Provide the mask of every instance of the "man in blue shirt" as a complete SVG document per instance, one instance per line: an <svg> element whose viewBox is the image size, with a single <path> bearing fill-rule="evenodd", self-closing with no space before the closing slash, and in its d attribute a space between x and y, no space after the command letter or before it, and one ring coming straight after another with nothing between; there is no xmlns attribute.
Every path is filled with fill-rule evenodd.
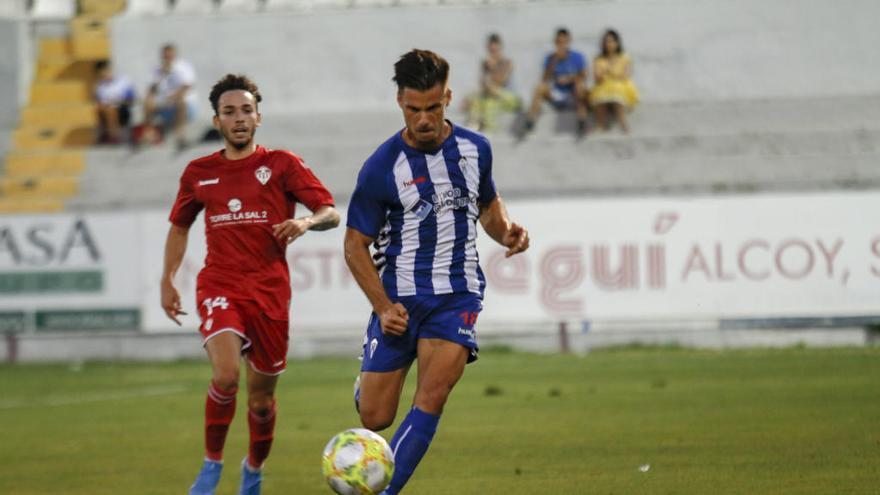
<svg viewBox="0 0 880 495"><path fill-rule="evenodd" d="M372 430L383 430L393 423L406 375L413 361L418 358L418 382L411 410L400 425L390 443L395 457L395 472L385 495L398 495L429 447L450 391L463 374L465 365L477 359L475 324L481 308L485 279L479 266L476 242L478 218L488 236L507 248L507 257L526 250L530 244L527 230L509 220L504 203L496 191L491 173L492 150L486 137L445 120L445 111L453 96L447 85L449 66L444 59L431 51L411 50L396 62L394 80L398 85L397 101L404 115L405 127L383 143L363 165L349 206L345 242L345 260L373 309L364 340L363 361L355 398L363 426Z"/></svg>
<svg viewBox="0 0 880 495"><path fill-rule="evenodd" d="M540 114L542 103L548 100L556 109L570 108L574 107L577 113L577 130L579 137L586 132L588 93L587 87L588 65L587 59L580 52L570 49L571 41L571 36L568 30L560 27L555 34L555 51L547 55L545 59L542 79L535 90L525 124L527 131L531 131Z"/></svg>

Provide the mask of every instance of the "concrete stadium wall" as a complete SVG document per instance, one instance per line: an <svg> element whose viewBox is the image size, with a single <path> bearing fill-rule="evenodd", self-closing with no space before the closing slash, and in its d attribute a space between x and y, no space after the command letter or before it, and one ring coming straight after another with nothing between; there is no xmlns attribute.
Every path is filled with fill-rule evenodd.
<svg viewBox="0 0 880 495"><path fill-rule="evenodd" d="M0 94L0 128L13 128L18 122L18 109L26 102L28 95L28 87L33 69L32 45L28 30L29 25L26 21L18 19L0 19L0 86L3 90Z"/></svg>
<svg viewBox="0 0 880 495"><path fill-rule="evenodd" d="M266 113L386 109L393 104L394 92L390 81L392 65L398 55L413 47L432 48L447 57L452 65L452 85L460 97L474 88L485 35L496 30L506 38L507 51L516 64L515 81L523 93L539 78L542 55L551 48L552 32L561 24L571 28L575 47L594 57L602 30L611 25L619 30L634 61L636 81L646 102L664 102L858 95L876 93L880 85L880 51L880 32L874 25L880 14L880 2L869 0L713 0L618 0L601 2L547 2L507 6L451 6L382 8L324 12L153 17L147 18L120 17L113 21L113 53L118 72L130 74L144 89L162 43L171 40L179 45L182 56L192 61L198 69L200 98L204 101L211 83L227 72L247 72L259 82L267 99Z"/></svg>

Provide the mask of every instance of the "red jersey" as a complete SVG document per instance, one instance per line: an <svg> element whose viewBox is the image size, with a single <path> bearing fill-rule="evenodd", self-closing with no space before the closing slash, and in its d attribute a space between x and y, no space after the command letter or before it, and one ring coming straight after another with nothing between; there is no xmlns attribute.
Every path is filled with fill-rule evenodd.
<svg viewBox="0 0 880 495"><path fill-rule="evenodd" d="M205 209L205 230L207 246L205 265L198 277L197 294L209 288L211 292L232 299L255 301L270 318L287 321L291 294L290 278L285 254L287 243L278 240L273 234L272 226L294 217L295 203L300 202L313 211L324 205L333 206L333 198L326 188L298 157L287 151L269 150L259 146L253 154L241 160L228 160L221 151L189 162L181 177L179 191L169 219L176 226L187 228L192 225L201 209Z"/></svg>

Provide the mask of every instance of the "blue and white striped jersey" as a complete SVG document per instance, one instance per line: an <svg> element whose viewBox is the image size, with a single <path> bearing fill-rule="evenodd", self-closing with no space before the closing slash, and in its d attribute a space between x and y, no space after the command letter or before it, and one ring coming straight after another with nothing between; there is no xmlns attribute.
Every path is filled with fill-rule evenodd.
<svg viewBox="0 0 880 495"><path fill-rule="evenodd" d="M470 292L482 295L485 283L476 248L477 227L480 205L487 205L497 196L491 173L492 155L488 140L478 133L453 125L451 134L435 152L419 151L407 145L399 132L381 145L363 165L348 209L347 226L375 239L373 257L385 290L390 298Z"/></svg>

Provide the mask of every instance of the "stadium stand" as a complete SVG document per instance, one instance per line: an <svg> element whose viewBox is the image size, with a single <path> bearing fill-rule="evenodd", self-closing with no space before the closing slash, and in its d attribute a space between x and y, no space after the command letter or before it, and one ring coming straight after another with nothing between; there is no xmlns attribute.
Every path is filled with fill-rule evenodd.
<svg viewBox="0 0 880 495"><path fill-rule="evenodd" d="M548 115L526 141L520 143L504 128L492 136L496 149L496 177L509 195L717 193L878 187L877 144L880 133L880 83L876 74L849 63L878 41L876 31L863 22L865 11L878 11L875 2L847 0L845 9L833 9L823 2L807 0L797 23L786 21L777 4L765 5L767 24L756 30L752 11L721 2L689 3L690 15L701 20L693 29L669 34L676 16L660 2L631 0L608 3L504 1L517 9L476 0L309 0L223 0L130 0L111 3L126 13L111 20L93 11L71 22L71 38L42 41L29 105L21 113L21 127L9 138L16 147L6 159L6 175L25 181L3 186L9 192L44 187L36 174L48 174L47 157L71 145L53 174L69 178L83 172L77 188L72 181L46 183L47 190L79 194L59 199L71 209L167 207L185 161L218 147L217 142L199 145L179 155L167 147L145 148L134 155L128 148L89 149L86 130L94 124L84 99L92 59L103 53L109 35L116 69L133 77L140 91L145 87L158 44L173 40L201 75L196 88L202 104L192 135L198 137L210 126L206 98L211 82L227 71L247 72L259 82L267 101L259 141L271 146L294 149L318 168L338 198L344 201L362 161L400 122L388 77L393 57L412 46L429 44L448 57L453 66L452 83L458 100L476 85L477 55L484 33L501 26L516 67L514 82L523 96L538 76L537 62L548 48L549 32L568 19L585 19L572 27L575 45L593 56L601 31L611 23L624 33L645 102L631 115L632 135L592 133L579 143L570 134L571 114ZM843 54L813 37L817 25L834 32L858 32L861 42ZM235 40L221 34L228 20L242 10L250 13L244 21L260 38ZM21 155L39 149L40 158L30 174ZM841 70L858 72L832 86L826 75ZM752 53L775 46L765 57L753 60ZM426 25L414 23L429 13L436 22ZM283 64L278 61L276 46L284 46ZM720 25L729 26L722 40L717 33ZM461 16L468 7L480 15ZM356 52L350 35L358 32ZM453 118L464 120L456 107Z"/></svg>
<svg viewBox="0 0 880 495"><path fill-rule="evenodd" d="M111 0L58 1L41 0L33 3L30 15L35 19L62 20L69 23L69 35L65 37L43 37L38 40L38 56L27 105L21 109L19 124L11 135L9 151L4 156L4 175L0 180L0 212L24 212L55 211L63 209L65 200L77 194L79 187L79 174L83 169L84 149L93 142L96 118L90 95L93 73L92 66L96 60L105 59L110 55L107 19L124 8L124 1Z"/></svg>

